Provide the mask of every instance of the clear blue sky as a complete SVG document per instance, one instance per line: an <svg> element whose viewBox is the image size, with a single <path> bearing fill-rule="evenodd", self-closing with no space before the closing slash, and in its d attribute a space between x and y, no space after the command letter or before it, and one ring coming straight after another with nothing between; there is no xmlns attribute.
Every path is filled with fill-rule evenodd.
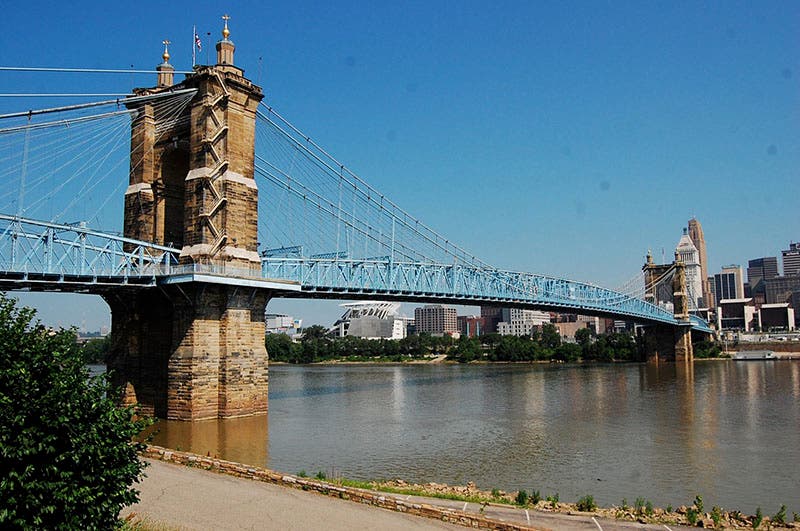
<svg viewBox="0 0 800 531"><path fill-rule="evenodd" d="M222 13L228 11L237 64L263 87L270 104L376 187L430 225L496 266L558 275L615 286L638 271L648 248L670 255L688 219L695 214L705 229L711 273L722 265L779 253L792 240L800 240L800 3L794 2L367 2L293 2L78 2L13 2L3 7L7 28L0 36L1 65L121 68L153 68L160 60L162 38L172 40L172 62L179 70L191 67L191 26L196 23L208 50L219 37ZM156 81L149 75L93 76L0 73L2 92L99 91L121 92ZM103 303L56 295L36 295L22 299L39 307L46 322L98 327L110 320ZM331 320L338 311L332 303L277 303L269 309L302 313L307 322Z"/></svg>

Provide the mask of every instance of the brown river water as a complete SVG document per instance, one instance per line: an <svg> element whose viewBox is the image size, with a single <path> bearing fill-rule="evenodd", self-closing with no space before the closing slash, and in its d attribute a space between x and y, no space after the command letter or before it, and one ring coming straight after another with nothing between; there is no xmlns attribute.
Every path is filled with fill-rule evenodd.
<svg viewBox="0 0 800 531"><path fill-rule="evenodd" d="M697 361L692 369L673 365L380 365L270 366L269 416L195 423L159 421L152 443L292 473L324 471L328 476L464 484L473 480L481 489L539 490L543 496L558 492L562 501L573 501L589 493L602 505L619 504L624 497L630 506L640 496L660 506L689 504L696 494L703 496L706 508L714 505L751 512L758 506L771 515L785 502L790 513L800 511L800 360L763 362Z"/></svg>

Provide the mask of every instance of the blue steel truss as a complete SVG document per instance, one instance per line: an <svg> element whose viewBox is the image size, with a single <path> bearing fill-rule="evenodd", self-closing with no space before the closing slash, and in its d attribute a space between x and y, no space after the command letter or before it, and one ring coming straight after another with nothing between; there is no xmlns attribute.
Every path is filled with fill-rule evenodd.
<svg viewBox="0 0 800 531"><path fill-rule="evenodd" d="M487 304L506 305L627 318L637 321L675 325L679 324L671 312L640 299L590 284L535 274L456 265L359 260L291 258L264 258L262 262L263 273L266 278L298 282L307 296L339 298L360 298L371 297L383 299L438 301L461 304ZM711 334L711 330L702 319L693 316L692 327Z"/></svg>
<svg viewBox="0 0 800 531"><path fill-rule="evenodd" d="M179 250L93 230L81 225L69 225L46 222L0 214L0 278L29 287L38 283L87 285L120 284L155 285L159 276L168 275L178 262Z"/></svg>
<svg viewBox="0 0 800 531"><path fill-rule="evenodd" d="M643 322L679 325L671 312L642 300L591 284L534 274L468 266L430 263L396 262L389 259L361 260L334 258L271 257L262 259L261 278L287 285L286 295L313 298L378 298L390 300L445 302L460 304L494 304L617 317ZM187 266L178 264L179 250L93 230L81 225L65 225L0 214L0 283L4 286L62 290L77 286L85 290L122 285L146 287L171 282L173 278L186 273ZM244 282L260 273L256 271L216 272L217 276L234 276ZM692 316L693 329L711 333L710 327L702 319ZM193 271L207 266L193 263Z"/></svg>

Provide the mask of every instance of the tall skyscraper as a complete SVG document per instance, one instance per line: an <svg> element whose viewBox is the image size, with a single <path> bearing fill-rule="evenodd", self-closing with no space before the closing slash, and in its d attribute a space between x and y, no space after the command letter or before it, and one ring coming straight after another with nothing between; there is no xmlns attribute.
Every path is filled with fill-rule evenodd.
<svg viewBox="0 0 800 531"><path fill-rule="evenodd" d="M800 274L800 243L790 242L789 249L785 250L782 250L783 268L783 274L786 276Z"/></svg>
<svg viewBox="0 0 800 531"><path fill-rule="evenodd" d="M702 297L701 306L710 307L715 304L715 299L711 293L710 283L708 281L708 262L706 246L703 230L699 221L694 217L688 221L688 234L698 252L700 269L702 293Z"/></svg>

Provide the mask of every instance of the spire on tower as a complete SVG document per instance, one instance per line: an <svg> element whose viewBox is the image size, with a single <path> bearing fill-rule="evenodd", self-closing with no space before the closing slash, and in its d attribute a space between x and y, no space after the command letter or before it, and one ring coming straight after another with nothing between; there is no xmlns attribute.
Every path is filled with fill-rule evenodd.
<svg viewBox="0 0 800 531"><path fill-rule="evenodd" d="M228 26L228 22L231 18L227 13L221 17L224 21L224 27L222 31L223 39L217 42L216 46L217 54L217 65L233 65L233 59L235 47L233 42L229 39L230 33Z"/></svg>
<svg viewBox="0 0 800 531"><path fill-rule="evenodd" d="M166 87L174 85L174 67L169 62L170 56L168 47L172 42L166 39L161 42L164 46L164 51L162 55L163 62L156 67L158 73L157 84L158 87Z"/></svg>

